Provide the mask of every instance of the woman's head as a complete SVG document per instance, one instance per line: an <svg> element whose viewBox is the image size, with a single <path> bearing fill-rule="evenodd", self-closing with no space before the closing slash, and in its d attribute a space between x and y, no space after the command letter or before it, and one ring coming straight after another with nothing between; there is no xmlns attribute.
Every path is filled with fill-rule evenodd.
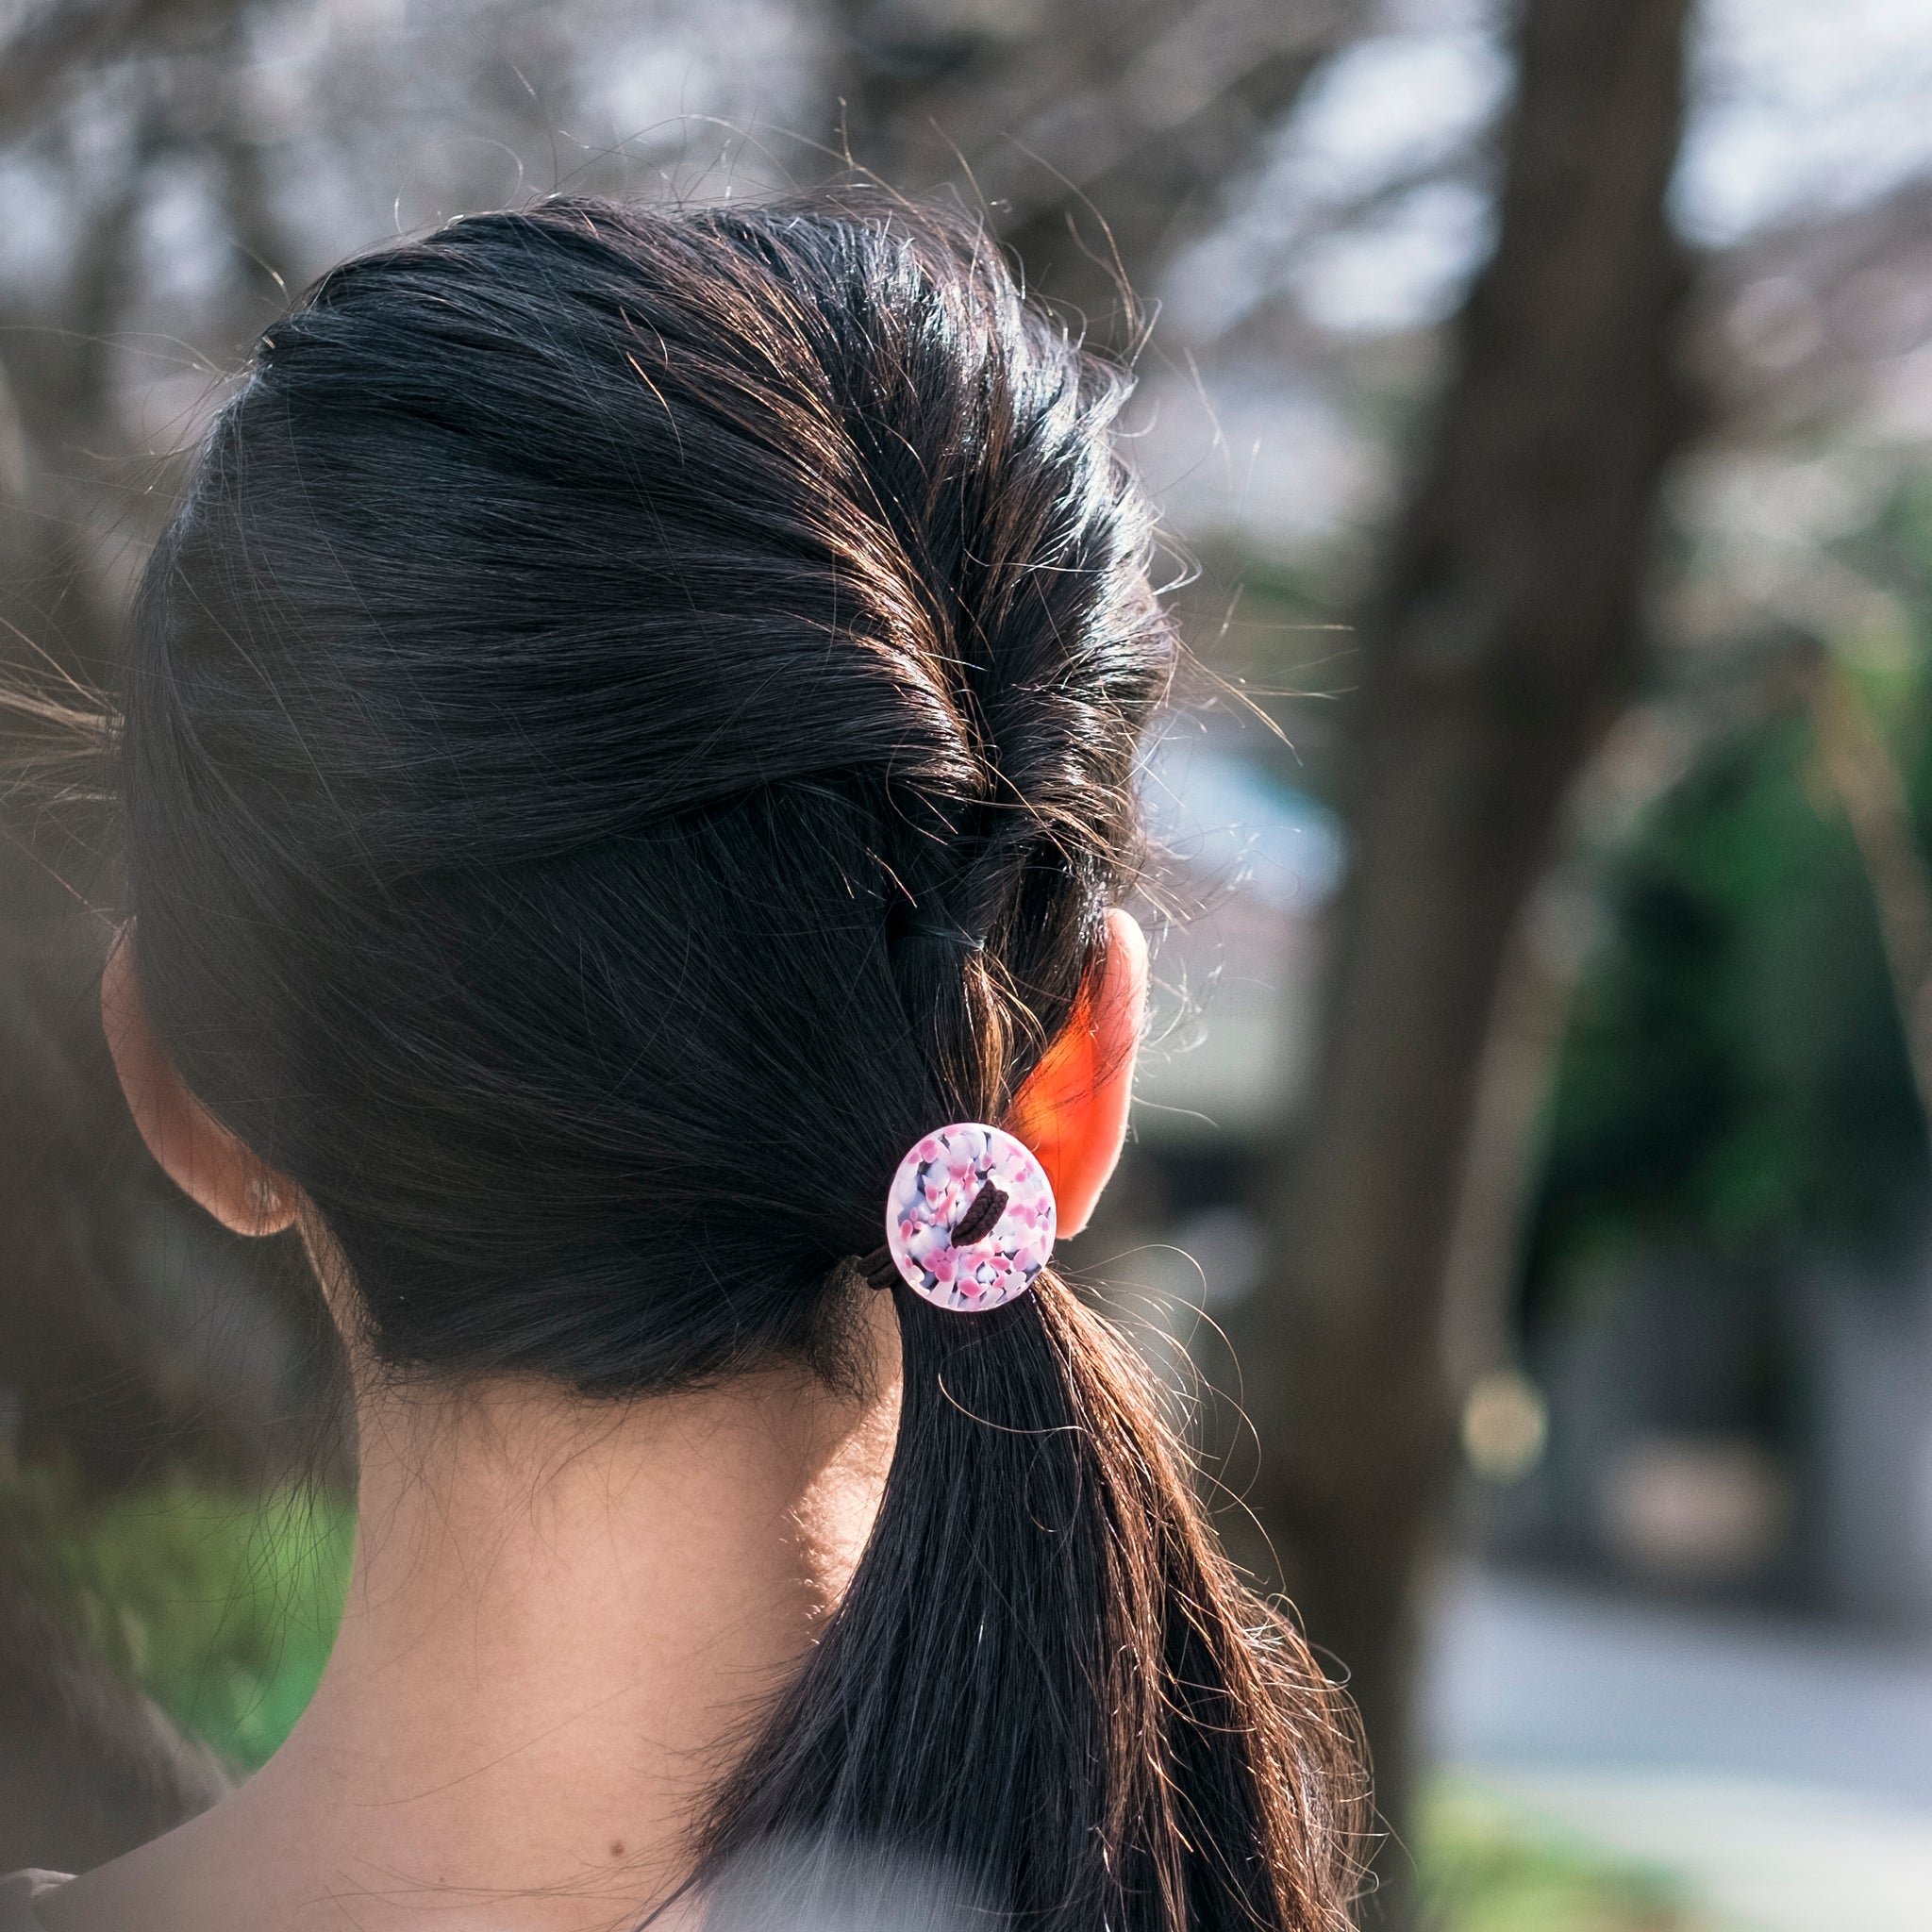
<svg viewBox="0 0 1932 1932"><path fill-rule="evenodd" d="M156 1028L199 1097L315 1206L360 1285L375 1350L406 1367L538 1370L602 1390L642 1390L812 1344L818 1293L837 1257L874 1247L891 1168L921 1132L951 1119L997 1119L1078 999L1132 858L1135 741L1166 683L1171 645L1145 582L1146 516L1106 436L1122 388L1023 303L992 256L941 229L808 206L673 217L570 204L470 221L339 270L266 339L150 579L127 696L125 782L139 971Z"/></svg>
<svg viewBox="0 0 1932 1932"><path fill-rule="evenodd" d="M367 1351L403 1374L544 1375L595 1398L643 1394L788 1358L834 1367L855 1256L877 1245L889 1179L908 1144L948 1121L1009 1121L1051 1149L1058 1098L1121 1072L1062 1050L1110 1000L1108 915L1133 877L1137 743L1171 676L1173 639L1148 583L1149 514L1109 438L1124 384L1027 303L982 238L892 207L813 202L673 213L569 201L471 220L345 265L268 334L147 576L127 686L124 759L135 967L155 1036L203 1107L307 1200L353 1281ZM1317 1926L1341 1910L1347 1835L1329 1695L1294 1639L1244 1598L1208 1541L1132 1357L1049 1272L1020 1303L975 1318L899 1296L906 1379L899 1443L878 1526L845 1604L696 1835L704 1860L801 1831L934 1855L1040 1927Z"/></svg>

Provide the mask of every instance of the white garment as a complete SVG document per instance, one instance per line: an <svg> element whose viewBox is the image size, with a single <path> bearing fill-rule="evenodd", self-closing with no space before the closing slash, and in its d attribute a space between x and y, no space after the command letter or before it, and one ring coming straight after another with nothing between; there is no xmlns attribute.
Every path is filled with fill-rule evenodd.
<svg viewBox="0 0 1932 1932"><path fill-rule="evenodd" d="M32 1901L66 1882L69 1875L27 1868L0 1877L0 1932L42 1932L41 1922L33 1909Z"/></svg>

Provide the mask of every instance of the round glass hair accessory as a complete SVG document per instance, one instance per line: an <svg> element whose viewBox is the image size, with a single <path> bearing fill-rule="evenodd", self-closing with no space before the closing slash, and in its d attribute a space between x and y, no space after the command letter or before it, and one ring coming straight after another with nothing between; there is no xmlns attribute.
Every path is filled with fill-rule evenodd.
<svg viewBox="0 0 1932 1932"><path fill-rule="evenodd" d="M946 1309L978 1311L1000 1306L1026 1292L1051 1255L1057 1231L1057 1211L1052 1188L1041 1163L1023 1142L998 1127L971 1123L949 1125L924 1136L904 1158L889 1189L886 1246L907 1284L929 1301Z"/></svg>

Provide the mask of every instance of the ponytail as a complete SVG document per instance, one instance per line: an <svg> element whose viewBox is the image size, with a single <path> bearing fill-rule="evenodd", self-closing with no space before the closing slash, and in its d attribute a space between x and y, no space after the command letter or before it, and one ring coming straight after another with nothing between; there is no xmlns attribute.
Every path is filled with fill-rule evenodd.
<svg viewBox="0 0 1932 1932"><path fill-rule="evenodd" d="M982 1315L956 1315L897 1290L906 1377L898 1445L872 1541L840 1610L718 1797L703 1840L700 1880L766 1841L884 1852L937 1864L992 1922L1051 1932L1330 1932L1344 1925L1355 1827L1351 1740L1342 1707L1291 1625L1245 1590L1214 1542L1141 1357L1049 1268L1021 1300Z"/></svg>

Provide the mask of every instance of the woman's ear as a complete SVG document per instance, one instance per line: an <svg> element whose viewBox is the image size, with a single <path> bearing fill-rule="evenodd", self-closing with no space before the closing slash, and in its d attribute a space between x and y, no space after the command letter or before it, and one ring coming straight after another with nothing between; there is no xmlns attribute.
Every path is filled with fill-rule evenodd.
<svg viewBox="0 0 1932 1932"><path fill-rule="evenodd" d="M1108 912L1104 964L1068 1025L1024 1084L1006 1125L1041 1158L1055 1191L1059 1236L1074 1235L1086 1224L1120 1158L1127 1124L1134 1066L1145 1015L1148 966L1147 943L1140 924L1130 914L1117 908Z"/></svg>
<svg viewBox="0 0 1932 1932"><path fill-rule="evenodd" d="M153 1034L139 990L130 924L116 934L104 967L101 993L102 1024L125 1094L143 1141L161 1167L182 1191L232 1231L252 1236L278 1233L294 1222L298 1205L297 1190L256 1157L196 1101Z"/></svg>

